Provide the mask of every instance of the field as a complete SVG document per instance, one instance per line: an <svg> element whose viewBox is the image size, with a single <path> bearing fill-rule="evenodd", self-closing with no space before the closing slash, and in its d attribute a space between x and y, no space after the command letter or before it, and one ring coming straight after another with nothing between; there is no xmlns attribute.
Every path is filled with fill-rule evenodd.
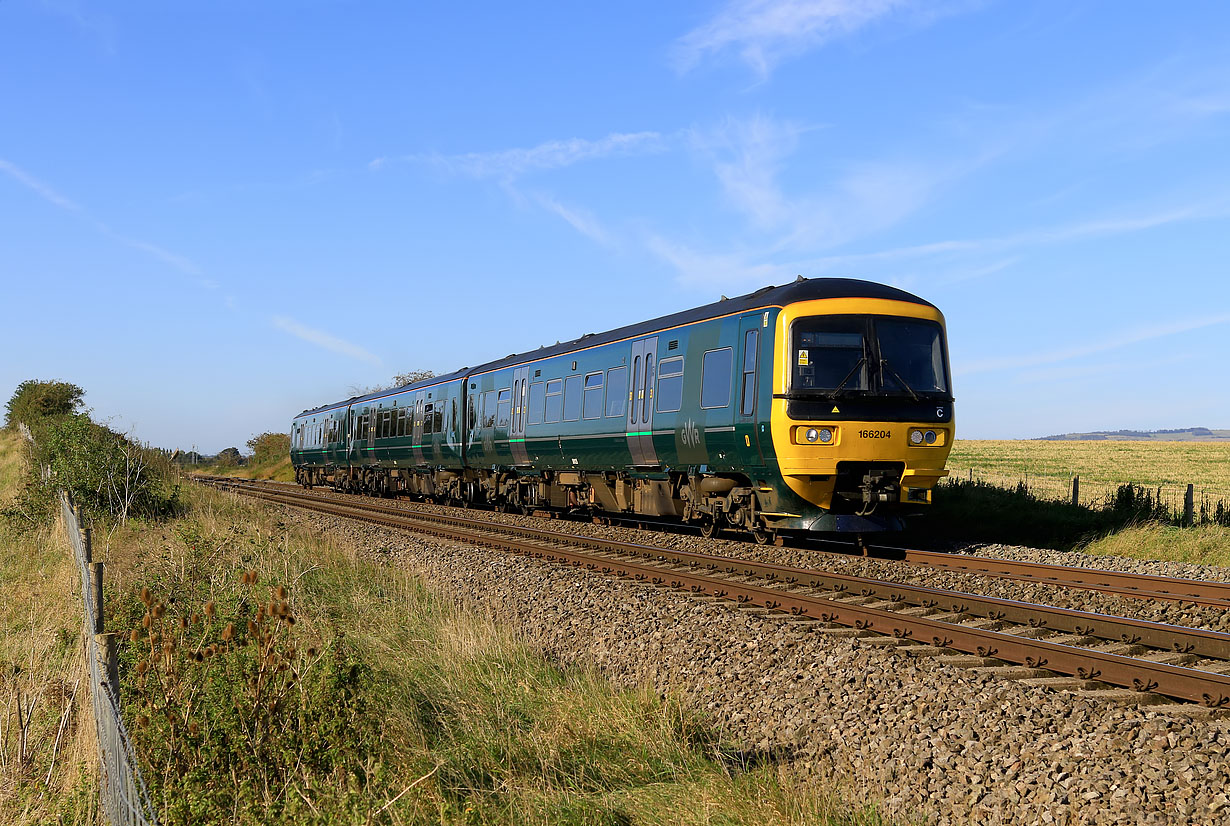
<svg viewBox="0 0 1230 826"><path fill-rule="evenodd" d="M1214 509L1219 501L1230 506L1230 442L984 440L958 440L948 463L951 483L937 491L936 533L966 540L1031 545L1145 559L1156 559L1230 566L1230 529L1215 524L1183 529L1129 515L1125 518L1103 509L1123 484L1142 486L1173 512L1181 512L1186 484L1194 484L1197 509L1203 503ZM1071 507L1071 478L1080 476L1080 508ZM1022 482L1028 490L1028 496L1016 492Z"/></svg>
<svg viewBox="0 0 1230 826"><path fill-rule="evenodd" d="M1113 494L1118 486L1129 483L1156 490L1162 488L1162 502L1181 504L1186 485L1194 483L1198 501L1202 494L1214 500L1224 499L1230 502L1230 442L983 440L959 440L955 442L948 466L954 478L981 480L1003 487L1014 487L1023 480L1036 495L1046 498L1070 498L1072 475L1080 475L1081 504L1096 504Z"/></svg>

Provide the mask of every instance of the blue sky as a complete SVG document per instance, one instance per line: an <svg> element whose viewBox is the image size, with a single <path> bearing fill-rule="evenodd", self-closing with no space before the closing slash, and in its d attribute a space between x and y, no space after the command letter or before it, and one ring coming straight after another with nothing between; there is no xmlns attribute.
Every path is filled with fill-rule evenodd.
<svg viewBox="0 0 1230 826"><path fill-rule="evenodd" d="M1014 438L1102 428L1230 427L1230 4L824 0L589 4L269 2L95 4L70 0L0 2L0 278L7 312L0 396L28 377L80 383L96 416L157 445L215 451L266 430L286 430L292 414L413 368L451 369L805 276L846 276L892 283L932 300L948 317L960 433L967 438Z"/></svg>

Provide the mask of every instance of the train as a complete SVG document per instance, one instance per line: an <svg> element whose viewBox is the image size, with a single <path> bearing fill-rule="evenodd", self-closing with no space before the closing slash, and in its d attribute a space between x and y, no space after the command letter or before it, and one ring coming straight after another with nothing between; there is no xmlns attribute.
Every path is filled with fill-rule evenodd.
<svg viewBox="0 0 1230 826"><path fill-rule="evenodd" d="M412 495L443 503L652 521L671 520L697 526L704 536L735 532L765 544L795 535L883 532L902 528L906 517L927 509L953 443L955 422L945 320L937 306L898 288L859 279L798 277L794 282L506 357L474 367L306 410L292 418L290 453L297 483L377 496Z"/></svg>

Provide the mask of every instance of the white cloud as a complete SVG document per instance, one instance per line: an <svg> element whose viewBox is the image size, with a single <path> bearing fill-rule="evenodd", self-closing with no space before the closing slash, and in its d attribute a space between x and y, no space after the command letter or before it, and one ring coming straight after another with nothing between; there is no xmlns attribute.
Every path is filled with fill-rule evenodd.
<svg viewBox="0 0 1230 826"><path fill-rule="evenodd" d="M431 164L446 171L476 178L492 178L510 182L530 172L562 168L584 161L606 157L640 154L658 151L663 147L662 136L656 132L614 133L598 140L589 140L578 138L548 141L533 147L450 155L424 154L402 156L401 161ZM387 166L391 161L386 156L372 160L368 165L374 172Z"/></svg>
<svg viewBox="0 0 1230 826"><path fill-rule="evenodd" d="M287 317L281 316L275 316L272 320L273 325L279 329L306 342L316 345L324 349L377 365L381 364L381 359L359 346L327 333L309 327Z"/></svg>
<svg viewBox="0 0 1230 826"><path fill-rule="evenodd" d="M767 78L778 62L858 31L894 12L913 5L912 0L733 0L712 19L677 40L672 51L673 64L678 71L687 72L709 56L732 51L761 78Z"/></svg>

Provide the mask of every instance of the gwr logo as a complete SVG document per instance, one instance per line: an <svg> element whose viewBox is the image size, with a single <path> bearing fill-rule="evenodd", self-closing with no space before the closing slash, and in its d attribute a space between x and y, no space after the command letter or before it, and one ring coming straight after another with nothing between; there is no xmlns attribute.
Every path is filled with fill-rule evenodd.
<svg viewBox="0 0 1230 826"><path fill-rule="evenodd" d="M684 446L691 447L699 447L701 438L699 429L693 420L689 419L680 425L679 430L679 440Z"/></svg>

